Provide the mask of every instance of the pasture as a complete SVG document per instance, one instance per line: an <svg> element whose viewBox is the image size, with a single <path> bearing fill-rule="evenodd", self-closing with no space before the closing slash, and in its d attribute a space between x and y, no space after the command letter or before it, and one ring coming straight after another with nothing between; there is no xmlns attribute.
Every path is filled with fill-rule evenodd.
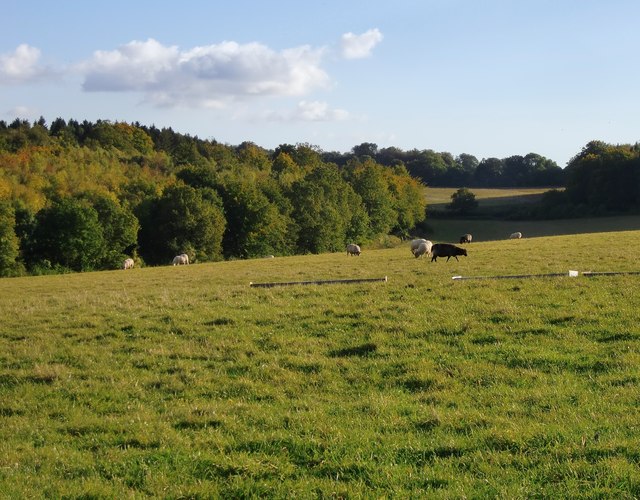
<svg viewBox="0 0 640 500"><path fill-rule="evenodd" d="M481 209L527 204L539 201L544 193L554 188L548 187L543 188L469 188L471 192L475 195ZM451 195L455 193L458 188L448 187L427 187L425 190L425 196L427 200L428 206L442 210L445 206L451 202Z"/></svg>
<svg viewBox="0 0 640 500"><path fill-rule="evenodd" d="M428 224L432 231L424 237L435 240L447 242L458 242L461 235L468 233L473 234L473 243L492 240L501 240L508 237L512 233L517 231L522 233L524 238L552 236L557 235L575 235L589 233L605 233L600 236L601 243L605 243L611 241L608 232L617 231L629 231L640 230L640 216L618 216L577 219L533 220L514 220L468 219L459 218L455 219L435 218L428 219Z"/></svg>
<svg viewBox="0 0 640 500"><path fill-rule="evenodd" d="M408 242L395 248L363 251L358 258L341 253L0 280L0 496L7 498L84 497L109 498L376 497L637 498L640 494L640 337L637 312L640 307L640 275L453 281L450 277L589 271L640 271L640 231L617 232L474 242L466 247L470 256L434 263L412 257ZM248 283L386 277L388 282L253 288Z"/></svg>

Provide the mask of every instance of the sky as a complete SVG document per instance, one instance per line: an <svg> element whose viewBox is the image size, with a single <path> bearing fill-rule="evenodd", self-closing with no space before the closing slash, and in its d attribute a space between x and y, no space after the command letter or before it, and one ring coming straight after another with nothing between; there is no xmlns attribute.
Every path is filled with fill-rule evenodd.
<svg viewBox="0 0 640 500"><path fill-rule="evenodd" d="M219 1L111 0L107 2L82 2L78 0L3 0L0 36L0 120L28 119L106 120L172 128L176 132L236 146L247 140L270 150L282 144L306 143L327 151L347 152L364 142L391 147L475 155L478 159L537 153L564 167L591 139L619 145L640 142L640 0L360 0L247 0Z"/></svg>

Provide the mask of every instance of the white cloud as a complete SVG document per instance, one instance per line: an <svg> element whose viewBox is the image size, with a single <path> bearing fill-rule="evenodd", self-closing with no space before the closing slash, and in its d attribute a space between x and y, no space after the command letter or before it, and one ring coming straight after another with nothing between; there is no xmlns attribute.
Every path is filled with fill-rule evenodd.
<svg viewBox="0 0 640 500"><path fill-rule="evenodd" d="M180 51L176 46L166 47L152 38L144 42L134 41L113 51L97 51L91 59L78 67L86 75L83 87L86 91L142 91L147 100L162 106L184 105L188 106L221 107L230 100L255 96L289 96L304 95L315 89L328 86L329 78L320 65L323 50L303 46L277 52L259 43L239 44L235 42L227 42Z"/></svg>
<svg viewBox="0 0 640 500"><path fill-rule="evenodd" d="M166 47L152 39L145 42L133 41L120 47L114 51L96 51L90 61L80 64L78 69L85 74L84 89L88 91L142 91L151 89L173 73L178 62L180 54L176 46Z"/></svg>
<svg viewBox="0 0 640 500"><path fill-rule="evenodd" d="M343 121L349 119L350 115L347 111L340 109L332 109L326 102L314 101L307 101L303 100L298 102L296 108L287 112L272 112L267 115L267 119L271 121L303 121L307 122L334 121Z"/></svg>
<svg viewBox="0 0 640 500"><path fill-rule="evenodd" d="M39 79L47 73L47 70L39 65L39 61L41 53L39 49L25 44L20 44L13 53L0 55L0 83L23 83Z"/></svg>
<svg viewBox="0 0 640 500"><path fill-rule="evenodd" d="M342 35L341 42L342 54L345 59L352 59L365 58L371 55L373 48L382 41L383 37L382 33L376 28L375 29L371 29L360 35L357 35L350 32Z"/></svg>
<svg viewBox="0 0 640 500"><path fill-rule="evenodd" d="M330 109L328 104L326 102L312 101L300 101L292 117L305 121L339 121L347 119L349 115L347 111L339 109Z"/></svg>

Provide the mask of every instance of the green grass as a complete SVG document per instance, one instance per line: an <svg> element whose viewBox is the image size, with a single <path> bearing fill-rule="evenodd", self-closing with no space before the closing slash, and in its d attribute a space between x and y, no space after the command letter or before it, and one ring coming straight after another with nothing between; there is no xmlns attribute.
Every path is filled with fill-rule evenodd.
<svg viewBox="0 0 640 500"><path fill-rule="evenodd" d="M380 497L637 498L640 494L640 396L640 331L636 323L640 300L640 276L452 281L450 277L578 271L640 271L634 251L640 245L640 231L622 232L475 242L467 246L470 255L457 261L414 259L407 244L391 249L367 250L359 257L335 254L0 280L0 494L3 498L90 497L238 498L243 497ZM249 288L249 282L385 277L388 283Z"/></svg>
<svg viewBox="0 0 640 500"><path fill-rule="evenodd" d="M475 196L480 208L498 207L533 203L539 201L543 193L544 193L554 188L545 187L547 188L470 188L470 190ZM451 197L457 190L457 188L445 187L427 187L425 190L425 196L429 207L436 208L442 210L445 206L451 202Z"/></svg>
<svg viewBox="0 0 640 500"><path fill-rule="evenodd" d="M448 242L458 242L461 235L469 233L473 234L473 242L496 240L503 240L507 238L514 232L521 232L524 238L539 237L558 235L573 235L589 233L599 233L613 231L631 231L640 230L640 216L618 216L578 219L532 220L513 221L505 220L479 219L454 219L436 218L428 219L428 224L432 231L426 236L433 241ZM603 244L609 240L610 236L604 235L600 244Z"/></svg>

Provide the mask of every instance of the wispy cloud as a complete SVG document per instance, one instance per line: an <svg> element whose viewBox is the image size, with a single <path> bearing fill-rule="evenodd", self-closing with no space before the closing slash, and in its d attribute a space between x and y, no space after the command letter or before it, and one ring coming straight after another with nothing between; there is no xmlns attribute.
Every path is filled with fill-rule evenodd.
<svg viewBox="0 0 640 500"><path fill-rule="evenodd" d="M331 108L328 103L319 101L309 101L303 100L298 102L296 107L289 111L274 111L267 114L266 118L270 121L302 121L309 122L332 121L341 121L346 120L351 116L346 110Z"/></svg>
<svg viewBox="0 0 640 500"><path fill-rule="evenodd" d="M362 34L358 35L350 32L342 35L341 42L341 46L342 56L347 59L352 59L365 58L370 56L374 47L383 40L383 34L376 28L375 29L371 29Z"/></svg>
<svg viewBox="0 0 640 500"><path fill-rule="evenodd" d="M36 119L38 114L36 110L25 106L17 106L4 113L6 117L10 118L31 119Z"/></svg>

